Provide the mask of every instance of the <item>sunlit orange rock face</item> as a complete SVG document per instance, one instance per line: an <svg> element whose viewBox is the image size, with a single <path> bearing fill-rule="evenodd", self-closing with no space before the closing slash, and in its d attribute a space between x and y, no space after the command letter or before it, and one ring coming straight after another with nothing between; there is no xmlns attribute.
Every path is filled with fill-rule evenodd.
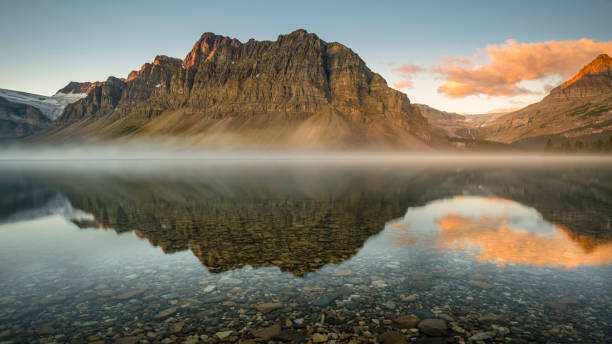
<svg viewBox="0 0 612 344"><path fill-rule="evenodd" d="M471 197L454 197L456 198L433 202L425 206L415 218L425 213L431 215L430 220L434 222L434 233L420 233L419 240L431 241L438 250L462 250L474 255L479 262L491 262L499 265L512 264L520 264L574 268L584 265L599 265L612 263L612 243L599 241L593 238L573 233L568 228L545 221L535 210L506 199ZM395 222L390 225L394 229L403 229L394 240L399 245L415 242L415 233L407 229L414 227L410 222L411 214L409 210L403 223Z"/></svg>
<svg viewBox="0 0 612 344"><path fill-rule="evenodd" d="M590 63L585 66L572 78L561 85L561 88L566 88L568 87L588 74L596 74L601 73L608 74L612 73L612 58L606 54L601 54Z"/></svg>
<svg viewBox="0 0 612 344"><path fill-rule="evenodd" d="M185 68L188 68L201 62L210 60L214 55L218 48L222 46L230 48L236 48L241 46L242 44L239 40L213 34L213 33L208 32L203 34L185 58L184 63Z"/></svg>

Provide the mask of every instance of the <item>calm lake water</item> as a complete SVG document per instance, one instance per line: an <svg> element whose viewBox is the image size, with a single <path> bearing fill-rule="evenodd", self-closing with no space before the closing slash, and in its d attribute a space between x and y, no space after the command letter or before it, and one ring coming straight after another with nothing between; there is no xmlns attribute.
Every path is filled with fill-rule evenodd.
<svg viewBox="0 0 612 344"><path fill-rule="evenodd" d="M471 342L550 343L611 343L612 335L612 160L601 159L564 161L535 157L510 161L467 159L384 162L334 161L196 161L192 160L0 162L0 342L29 343L139 343L256 342L453 343Z"/></svg>

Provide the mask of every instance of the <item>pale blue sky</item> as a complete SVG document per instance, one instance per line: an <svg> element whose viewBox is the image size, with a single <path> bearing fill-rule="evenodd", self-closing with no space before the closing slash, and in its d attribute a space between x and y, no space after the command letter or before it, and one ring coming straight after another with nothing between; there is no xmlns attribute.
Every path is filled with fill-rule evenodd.
<svg viewBox="0 0 612 344"><path fill-rule="evenodd" d="M317 34L326 41L338 41L350 47L362 57L371 69L383 75L391 84L401 79L391 68L404 64L432 65L439 63L442 56L462 56L469 57L488 44L501 44L510 38L522 42L538 42L552 40L574 40L586 37L598 41L612 41L612 1L603 0L567 1L552 0L530 1L252 1L68 1L0 0L0 87L50 95L72 80L79 81L105 80L109 75L123 77L160 54L183 58L201 34L208 31L237 38L244 42L251 38L259 40L275 40L277 36L301 28ZM432 74L415 78L415 89L404 89L413 102L423 102L447 110L463 112L482 112L492 108L504 106L507 97L480 98L482 102L475 104L476 97L455 100L435 92L440 83Z"/></svg>

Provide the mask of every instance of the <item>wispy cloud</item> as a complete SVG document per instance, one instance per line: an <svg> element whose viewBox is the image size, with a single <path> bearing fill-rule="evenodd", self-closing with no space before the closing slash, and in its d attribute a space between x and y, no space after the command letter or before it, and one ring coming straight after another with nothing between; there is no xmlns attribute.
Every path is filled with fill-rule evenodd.
<svg viewBox="0 0 612 344"><path fill-rule="evenodd" d="M442 61L446 64L459 63L463 64L470 65L472 64L472 60L469 58L460 57L456 57L442 56Z"/></svg>
<svg viewBox="0 0 612 344"><path fill-rule="evenodd" d="M552 76L560 76L566 80L578 72L580 68L602 53L612 54L612 41L598 42L591 39L584 38L579 40L567 41L553 41L530 43L519 43L514 40L509 40L500 45L488 45L469 58L442 56L442 64L429 67L426 71L422 66L420 72L436 73L442 76L443 84L438 88L437 92L453 98L461 98L473 95L502 96L515 96L534 93L534 91L522 85L521 82L540 79ZM393 70L404 77L404 80L393 85L397 86L410 79L412 74L401 71L401 67ZM414 70L420 66L408 65Z"/></svg>
<svg viewBox="0 0 612 344"><path fill-rule="evenodd" d="M412 80L413 75L427 71L422 67L417 65L411 64L404 64L404 65L392 69L393 72L400 74L403 78L403 80L398 82L394 83L394 87L399 89L406 88L414 88Z"/></svg>

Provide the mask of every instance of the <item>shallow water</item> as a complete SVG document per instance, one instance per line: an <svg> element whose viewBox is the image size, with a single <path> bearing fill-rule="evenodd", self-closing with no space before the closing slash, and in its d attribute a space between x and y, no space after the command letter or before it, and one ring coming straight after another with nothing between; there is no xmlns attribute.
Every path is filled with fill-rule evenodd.
<svg viewBox="0 0 612 344"><path fill-rule="evenodd" d="M376 162L288 161L174 161L3 162L0 169L0 341L25 342L237 342L247 340L286 342L328 341L376 342L398 337L425 343L482 341L486 342L603 343L612 341L612 167L609 160L548 161L543 157L535 163L477 160ZM447 328L428 328L425 323L411 323L409 316L442 320Z"/></svg>

